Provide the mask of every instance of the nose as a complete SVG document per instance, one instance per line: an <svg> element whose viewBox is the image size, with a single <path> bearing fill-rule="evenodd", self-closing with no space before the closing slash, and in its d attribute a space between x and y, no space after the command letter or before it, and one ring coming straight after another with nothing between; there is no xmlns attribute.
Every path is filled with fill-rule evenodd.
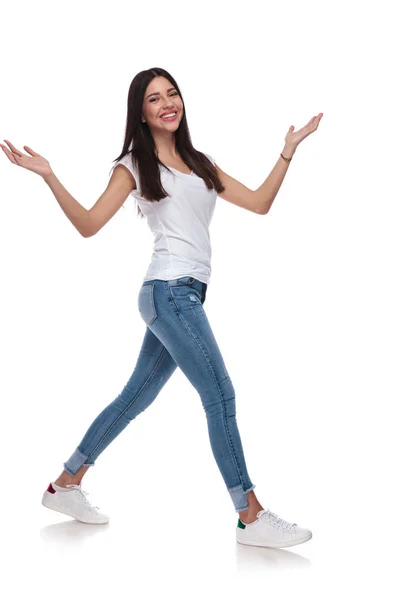
<svg viewBox="0 0 400 600"><path fill-rule="evenodd" d="M165 108L169 108L173 106L174 106L172 99L167 99L166 102L165 100L163 105Z"/></svg>

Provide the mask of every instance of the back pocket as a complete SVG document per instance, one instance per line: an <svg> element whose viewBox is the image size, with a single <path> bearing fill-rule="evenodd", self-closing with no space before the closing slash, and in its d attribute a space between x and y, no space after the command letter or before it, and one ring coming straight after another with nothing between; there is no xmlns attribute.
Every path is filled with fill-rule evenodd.
<svg viewBox="0 0 400 600"><path fill-rule="evenodd" d="M140 314L143 319L147 325L151 325L157 316L157 315L154 303L154 283L147 285L142 285L142 286L139 292L138 301L138 306Z"/></svg>

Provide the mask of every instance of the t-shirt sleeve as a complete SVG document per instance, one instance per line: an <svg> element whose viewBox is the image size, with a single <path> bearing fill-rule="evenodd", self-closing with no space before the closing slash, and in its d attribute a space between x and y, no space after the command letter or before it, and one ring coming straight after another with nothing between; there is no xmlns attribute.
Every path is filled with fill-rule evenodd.
<svg viewBox="0 0 400 600"><path fill-rule="evenodd" d="M214 160L216 159L212 158L214 157L206 153L203 153L212 163L214 165L216 161Z"/></svg>
<svg viewBox="0 0 400 600"><path fill-rule="evenodd" d="M137 169L136 165L133 164L132 159L132 155L129 153L124 156L112 166L112 173L118 165L122 165L130 171L134 178L136 183L136 189L132 190L132 194L140 194L140 189L139 178Z"/></svg>

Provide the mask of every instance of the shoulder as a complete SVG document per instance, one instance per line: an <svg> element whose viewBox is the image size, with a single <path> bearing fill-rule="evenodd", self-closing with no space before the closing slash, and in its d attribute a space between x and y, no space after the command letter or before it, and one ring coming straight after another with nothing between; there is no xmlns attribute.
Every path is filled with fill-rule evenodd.
<svg viewBox="0 0 400 600"><path fill-rule="evenodd" d="M204 152L202 153L210 160L213 165L215 165L215 161L216 162L213 156Z"/></svg>
<svg viewBox="0 0 400 600"><path fill-rule="evenodd" d="M137 166L133 160L132 154L129 152L126 154L121 158L117 161L115 163L112 168L115 169L117 166L122 165L126 167L131 172L134 177L136 177L137 171Z"/></svg>
<svg viewBox="0 0 400 600"><path fill-rule="evenodd" d="M129 152L115 162L112 168L112 172L119 166L121 165L130 172L134 180L134 185L133 189L135 190L139 188L139 181L137 165L132 156L131 152Z"/></svg>

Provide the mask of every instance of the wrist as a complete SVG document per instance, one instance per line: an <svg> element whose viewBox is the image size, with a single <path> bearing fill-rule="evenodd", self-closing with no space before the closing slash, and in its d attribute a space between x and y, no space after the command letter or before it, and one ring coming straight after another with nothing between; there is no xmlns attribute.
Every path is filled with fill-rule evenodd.
<svg viewBox="0 0 400 600"><path fill-rule="evenodd" d="M54 179L54 174L52 170L50 172L45 174L46 175L42 175L42 179L48 184L51 180L53 177Z"/></svg>
<svg viewBox="0 0 400 600"><path fill-rule="evenodd" d="M295 152L297 147L292 145L286 144L285 145L282 151L282 155L286 158L292 158Z"/></svg>

